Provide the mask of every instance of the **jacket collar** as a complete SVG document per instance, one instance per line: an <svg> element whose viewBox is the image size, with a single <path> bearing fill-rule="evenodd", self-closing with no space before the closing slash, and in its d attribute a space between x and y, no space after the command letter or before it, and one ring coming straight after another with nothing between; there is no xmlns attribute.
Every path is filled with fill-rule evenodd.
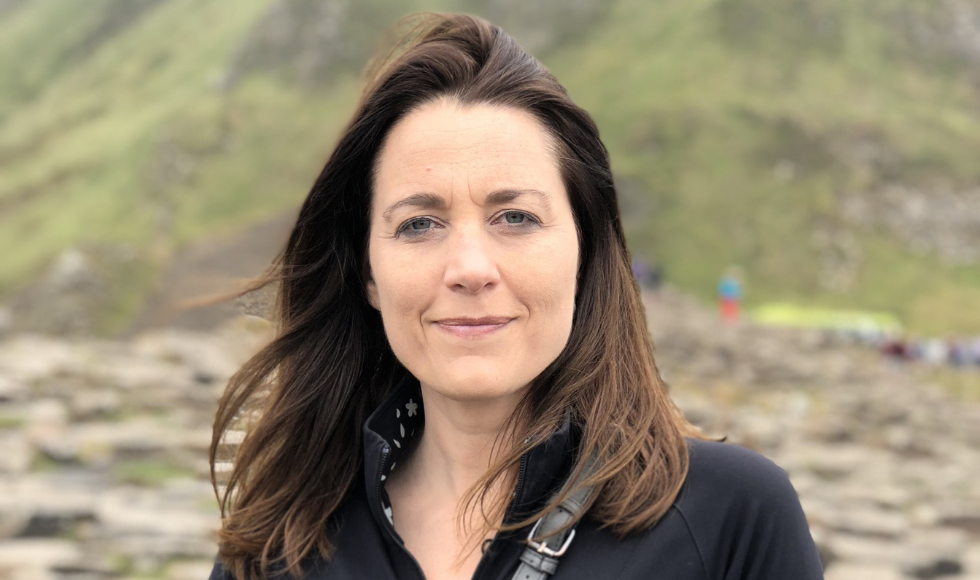
<svg viewBox="0 0 980 580"><path fill-rule="evenodd" d="M394 388L391 394L368 418L363 427L363 439L365 488L372 515L380 526L391 526L389 502L383 482L415 443L414 436L421 433L424 422L424 409L418 380L409 375ZM523 454L513 500L507 509L506 524L530 515L545 504L551 495L564 481L573 466L581 433L567 417L548 439Z"/></svg>

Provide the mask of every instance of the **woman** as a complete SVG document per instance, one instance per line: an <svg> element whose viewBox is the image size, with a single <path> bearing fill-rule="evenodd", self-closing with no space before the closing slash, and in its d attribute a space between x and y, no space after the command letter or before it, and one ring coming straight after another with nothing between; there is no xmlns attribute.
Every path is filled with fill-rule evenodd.
<svg viewBox="0 0 980 580"><path fill-rule="evenodd" d="M700 440L669 399L658 373L621 226L608 158L593 122L544 68L501 30L476 17L432 15L382 64L302 208L286 247L263 282L279 282L278 337L231 380L216 417L212 466L228 429L245 429L223 496L219 561L211 578L260 578L283 574L314 579L415 579L604 578L639 579L820 578L822 570L798 500L784 473L767 460L742 448Z"/></svg>

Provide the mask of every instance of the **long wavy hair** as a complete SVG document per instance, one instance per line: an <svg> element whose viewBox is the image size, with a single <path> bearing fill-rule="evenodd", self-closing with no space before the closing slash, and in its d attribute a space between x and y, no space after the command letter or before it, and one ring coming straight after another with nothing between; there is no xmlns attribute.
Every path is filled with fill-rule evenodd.
<svg viewBox="0 0 980 580"><path fill-rule="evenodd" d="M362 476L362 422L407 373L388 346L379 312L366 299L367 249L373 170L384 139L394 124L425 103L445 97L461 104L494 104L532 113L556 142L558 162L580 236L580 257L573 326L564 351L530 385L510 421L514 441L543 442L570 413L583 433L573 473L578 474L589 456L600 468L582 482L599 490L588 516L621 536L647 529L664 515L679 491L688 470L685 436L698 436L673 404L655 366L653 350L620 219L608 155L593 121L544 67L498 27L476 17L457 15L416 16L415 27L376 65L354 115L305 200L284 250L251 289L277 284L276 337L232 377L216 411L211 450L212 478L223 516L219 539L221 562L238 578L267 576L277 569L301 578L305 557L331 557L330 519ZM493 488L514 474L526 446L505 447L463 502L467 509L481 504ZM230 431L245 432L229 463L221 456ZM504 527L523 528L553 506L554 502L524 520Z"/></svg>

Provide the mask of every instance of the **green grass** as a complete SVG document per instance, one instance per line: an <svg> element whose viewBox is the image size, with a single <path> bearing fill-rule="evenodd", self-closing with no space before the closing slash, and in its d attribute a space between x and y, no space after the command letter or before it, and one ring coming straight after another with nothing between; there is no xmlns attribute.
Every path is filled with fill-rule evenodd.
<svg viewBox="0 0 980 580"><path fill-rule="evenodd" d="M662 0L615 0L605 15L559 48L540 55L577 102L593 114L608 147L621 188L629 238L633 253L662 260L669 281L708 301L724 268L737 263L746 272L749 306L785 301L809 308L881 310L896 315L913 333L980 332L980 273L974 268L944 266L936 257L913 255L897 240L881 232L854 231L863 257L852 286L831 290L821 285L821 258L812 238L815 228L854 229L840 215L840 197L889 185L973 187L980 181L980 106L968 63L936 45L916 45L912 25L930 27L943 18L942 8L912 0ZM290 81L291 62L278 71L255 70L227 91L218 87L272 0L30 0L0 20L0 249L0 297L23 286L65 248L80 244L121 244L137 248L143 267L118 276L119 289L101 331L123 328L155 281L160 267L184 244L221 232L236 230L300 203L353 109L360 87L355 67L365 59L373 38L399 14L418 9L461 9L485 14L487 6L476 0L364 0L343 27L349 54L328 81L309 87Z"/></svg>
<svg viewBox="0 0 980 580"><path fill-rule="evenodd" d="M18 429L25 424L26 420L23 416L8 414L0 414L0 430Z"/></svg>
<svg viewBox="0 0 980 580"><path fill-rule="evenodd" d="M31 461L30 472L36 472L47 473L62 469L62 464L42 453L36 453Z"/></svg>
<svg viewBox="0 0 980 580"><path fill-rule="evenodd" d="M751 318L758 323L781 326L788 326L802 328L837 329L867 329L901 333L901 326L898 320L891 314L879 312L822 308L806 308L784 303L764 304L751 312Z"/></svg>
<svg viewBox="0 0 980 580"><path fill-rule="evenodd" d="M0 149L10 157L22 156L27 162L4 164L0 174L0 202L22 199L2 221L0 247L19 249L0 260L0 288L8 287L34 272L40 265L67 246L81 241L149 243L154 236L168 234L153 229L160 204L144 186L141 171L155 144L160 128L174 115L209 95L208 75L229 57L238 39L254 21L264 3L220 1L196 3L173 0L166 3L95 51L91 56L48 81L43 91L0 124ZM64 12L81 18L91 12L85 2L59 2ZM23 19L50 3L29 3L14 14ZM21 54L29 47L10 47Z"/></svg>
<svg viewBox="0 0 980 580"><path fill-rule="evenodd" d="M936 258L911 255L898 241L873 232L857 232L864 255L854 285L841 291L821 288L819 258L810 234L819 223L848 228L839 215L837 197L895 182L925 187L943 182L970 188L980 177L972 152L980 145L980 116L976 114L977 94L957 65L939 69L914 61L886 27L889 7L866 2L777 2L773 0L666 2L619 1L609 21L582 46L554 56L550 66L579 102L594 113L619 174L638 184L655 200L645 219L627 222L633 252L663 261L668 279L706 299L712 299L717 279L727 266L737 264L746 269L749 305L788 300L804 306L885 310L898 316L913 331L932 333L980 331L980 283L974 269L943 266ZM799 21L801 5L836 22L834 35L813 39ZM849 164L838 151L850 144L868 145L892 161L874 165ZM725 30L725 13L740 6L766 18L745 30ZM780 176L776 170L782 162L794 166L792 180ZM891 9L917 9L912 2L891 2Z"/></svg>

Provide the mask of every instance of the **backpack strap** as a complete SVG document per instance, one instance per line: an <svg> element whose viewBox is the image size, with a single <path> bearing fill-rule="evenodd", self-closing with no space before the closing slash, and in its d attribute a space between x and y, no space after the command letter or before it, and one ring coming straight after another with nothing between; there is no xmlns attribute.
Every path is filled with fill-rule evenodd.
<svg viewBox="0 0 980 580"><path fill-rule="evenodd" d="M528 535L526 547L520 558L521 562L511 580L546 580L556 572L559 559L567 550L575 535L575 525L582 517L594 490L592 487L583 487L573 494L569 495L555 508L538 519ZM590 460L582 470L576 480L567 482L562 491L572 488L577 482L590 476L595 470L594 462ZM571 523L568 528L558 533L554 532Z"/></svg>

